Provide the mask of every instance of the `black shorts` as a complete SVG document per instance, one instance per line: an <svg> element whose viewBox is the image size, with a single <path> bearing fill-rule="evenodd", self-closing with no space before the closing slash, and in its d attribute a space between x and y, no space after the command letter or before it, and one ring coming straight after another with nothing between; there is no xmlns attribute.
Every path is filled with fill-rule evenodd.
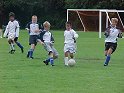
<svg viewBox="0 0 124 93"><path fill-rule="evenodd" d="M38 37L37 35L30 35L29 40L29 45L33 44L37 45L37 41Z"/></svg>
<svg viewBox="0 0 124 93"><path fill-rule="evenodd" d="M117 43L106 42L105 45L105 51L110 49L111 48L113 50L112 53L116 50L117 46Z"/></svg>
<svg viewBox="0 0 124 93"><path fill-rule="evenodd" d="M16 43L18 41L18 37L15 37L14 40Z"/></svg>

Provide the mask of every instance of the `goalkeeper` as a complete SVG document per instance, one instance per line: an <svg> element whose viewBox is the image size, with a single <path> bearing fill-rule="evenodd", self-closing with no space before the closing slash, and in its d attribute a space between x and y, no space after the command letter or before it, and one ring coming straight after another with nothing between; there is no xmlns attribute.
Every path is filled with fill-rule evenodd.
<svg viewBox="0 0 124 93"><path fill-rule="evenodd" d="M117 38L122 38L122 34L121 30L117 27L118 21L118 19L116 18L112 18L111 20L111 24L106 30L104 35L106 36L105 41L105 54L106 58L104 64L104 66L108 66L111 56L112 53L116 50L117 46Z"/></svg>

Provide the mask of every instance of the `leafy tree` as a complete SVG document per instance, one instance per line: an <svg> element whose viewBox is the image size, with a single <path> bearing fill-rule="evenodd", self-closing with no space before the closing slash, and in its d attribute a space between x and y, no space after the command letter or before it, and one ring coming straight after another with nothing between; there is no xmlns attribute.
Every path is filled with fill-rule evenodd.
<svg viewBox="0 0 124 93"><path fill-rule="evenodd" d="M41 23L46 20L50 21L50 24L51 22L53 28L60 29L64 27L64 24L66 20L66 9L71 8L88 9L124 9L124 0L0 0L0 27L2 24L6 24L8 20L8 13L11 11L15 12L16 16L16 17L20 22L22 27L25 27L26 23L30 21L33 14L37 15L39 20ZM122 16L124 16L123 14Z"/></svg>

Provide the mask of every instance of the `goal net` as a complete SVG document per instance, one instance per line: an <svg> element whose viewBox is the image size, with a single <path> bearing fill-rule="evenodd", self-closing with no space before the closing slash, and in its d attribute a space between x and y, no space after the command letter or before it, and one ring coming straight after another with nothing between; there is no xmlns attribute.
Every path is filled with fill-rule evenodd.
<svg viewBox="0 0 124 93"><path fill-rule="evenodd" d="M124 10L112 10L102 9L104 10L98 9L67 9L67 21L71 21L73 24L73 28L79 31L83 31L85 32L90 31L99 32L99 38L101 38L103 30L104 32L105 30L111 23L111 18L115 17L118 18L119 22L118 23L118 27L122 28L124 27L123 20L124 22L124 18L122 16L124 12Z"/></svg>

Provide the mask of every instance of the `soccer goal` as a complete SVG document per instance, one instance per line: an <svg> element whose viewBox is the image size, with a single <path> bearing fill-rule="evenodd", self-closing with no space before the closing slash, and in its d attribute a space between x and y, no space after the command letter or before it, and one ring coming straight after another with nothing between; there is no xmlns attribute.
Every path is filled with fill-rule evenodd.
<svg viewBox="0 0 124 93"><path fill-rule="evenodd" d="M73 24L74 29L81 31L87 32L88 31L95 31L99 32L99 38L103 37L102 36L102 32L106 30L105 29L111 24L111 18L115 17L119 19L118 26L118 27L123 28L124 28L124 22L123 24L124 18L121 16L124 15L124 10L116 10L100 9L67 9L67 21L71 21L74 25Z"/></svg>

